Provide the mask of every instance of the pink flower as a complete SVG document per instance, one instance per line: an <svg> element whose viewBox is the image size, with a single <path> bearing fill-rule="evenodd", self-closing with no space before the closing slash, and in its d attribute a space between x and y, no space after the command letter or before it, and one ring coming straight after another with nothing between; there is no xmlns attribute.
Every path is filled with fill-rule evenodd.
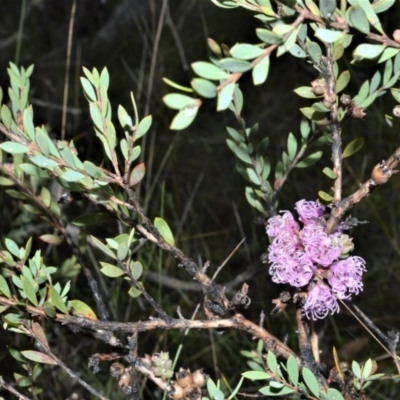
<svg viewBox="0 0 400 400"><path fill-rule="evenodd" d="M341 247L338 242L333 240L323 231L323 227L319 224L314 223L304 227L300 233L301 240L304 246L304 250L307 255L312 261L325 267L327 267L334 261L338 259L341 253Z"/></svg>
<svg viewBox="0 0 400 400"><path fill-rule="evenodd" d="M343 259L353 248L352 238L343 233L344 223L331 236L324 232L324 216L325 208L321 205L312 201L301 200L296 203L296 208L302 225L297 222L289 211L285 211L280 215L271 218L268 222L266 230L272 242L268 250L267 259L270 264L269 272L273 282L281 284L288 284L294 287L308 290L306 302L303 307L303 312L308 318L317 319L323 318L330 313L334 313L339 311L338 299L349 299L353 294L357 294L363 289L362 276L365 270L365 262L362 258L354 256ZM317 283L311 282L317 276Z"/></svg>
<svg viewBox="0 0 400 400"><path fill-rule="evenodd" d="M284 211L282 215L275 216L269 220L266 229L267 233L270 238L274 238L280 235L285 232L293 233L293 234L298 232L300 228L298 223L294 219L292 214L288 211Z"/></svg>
<svg viewBox="0 0 400 400"><path fill-rule="evenodd" d="M312 223L314 223L323 216L326 208L322 205L313 201L307 201L303 199L296 203L295 208L299 215L301 222L305 225Z"/></svg>
<svg viewBox="0 0 400 400"><path fill-rule="evenodd" d="M278 283L289 284L295 287L303 287L309 283L315 271L313 264L302 252L296 252L292 255L282 254L278 257L275 260L272 264L269 271L272 276L273 282Z"/></svg>
<svg viewBox="0 0 400 400"><path fill-rule="evenodd" d="M330 313L332 314L339 311L339 307L338 303L331 290L326 284L316 284L313 288L308 291L306 302L303 307L303 313L309 318L314 320L319 319L323 319Z"/></svg>
<svg viewBox="0 0 400 400"><path fill-rule="evenodd" d="M346 299L350 298L352 294L358 294L363 288L362 279L362 275L365 270L365 261L360 257L352 256L344 260L337 261L330 266L328 274L328 281L334 293L341 299Z"/></svg>

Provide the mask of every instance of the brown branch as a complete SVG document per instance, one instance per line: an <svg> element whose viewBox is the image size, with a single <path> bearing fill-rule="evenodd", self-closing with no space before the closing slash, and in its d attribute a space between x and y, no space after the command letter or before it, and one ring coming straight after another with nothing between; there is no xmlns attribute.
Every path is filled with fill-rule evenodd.
<svg viewBox="0 0 400 400"><path fill-rule="evenodd" d="M333 69L334 67L334 63L331 46L327 44L327 56L324 61L324 65L322 69L322 73L326 84L326 90L324 94L325 100L330 105L329 120L329 125L331 129L332 147L331 145L332 152L333 170L336 175L336 178L334 182L334 198L333 203L336 204L341 200L342 186L342 152L341 125L338 116L338 108L336 88L336 82Z"/></svg>
<svg viewBox="0 0 400 400"><path fill-rule="evenodd" d="M96 332L104 331L133 333L138 332L145 332L157 329L169 330L202 329L219 329L228 328L246 331L249 335L254 336L263 341L267 350L271 350L276 354L287 358L292 354L300 363L300 360L293 351L278 339L263 328L248 320L242 315L238 313L230 318L209 320L201 320L173 319L166 320L158 318L153 318L147 321L131 322L126 323L96 320L57 313L54 320L64 325L73 326ZM44 311L41 307L37 307L25 304L15 300L0 296L0 304L6 306L21 309L21 306L27 312L32 315L37 315L48 318Z"/></svg>
<svg viewBox="0 0 400 400"><path fill-rule="evenodd" d="M30 398L22 394L10 384L5 381L1 375L0 378L0 389L2 388L13 394L19 398L17 399L24 400L31 400Z"/></svg>
<svg viewBox="0 0 400 400"><path fill-rule="evenodd" d="M387 183L393 174L397 172L395 169L400 161L400 146L389 158L376 165L371 172L371 178L361 184L358 190L338 203L333 206L331 213L326 225L325 231L328 233L334 231L338 224L342 219L345 213L350 210L353 206L367 196L379 185Z"/></svg>
<svg viewBox="0 0 400 400"><path fill-rule="evenodd" d="M98 398L104 400L109 400L109 398L104 396L99 392L82 379L73 371L60 359L52 353L48 345L42 341L40 337L35 333L34 329L29 327L24 329L29 333L29 335L33 338L41 345L40 349L46 354L61 368L75 381L85 388L87 390Z"/></svg>

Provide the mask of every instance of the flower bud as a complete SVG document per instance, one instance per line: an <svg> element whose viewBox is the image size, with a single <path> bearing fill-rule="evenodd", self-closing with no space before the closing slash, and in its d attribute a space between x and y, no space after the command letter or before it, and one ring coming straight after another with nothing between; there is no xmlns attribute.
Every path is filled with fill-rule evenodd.
<svg viewBox="0 0 400 400"><path fill-rule="evenodd" d="M180 368L178 372L176 374L176 380L179 385L184 388L192 384L193 380L192 375L189 369L186 370L182 368Z"/></svg>
<svg viewBox="0 0 400 400"><path fill-rule="evenodd" d="M110 374L113 378L118 379L125 373L125 366L120 363L116 362L110 366Z"/></svg>
<svg viewBox="0 0 400 400"><path fill-rule="evenodd" d="M131 383L131 375L129 372L125 372L121 377L118 382L118 386L125 392L123 393L129 394L132 392Z"/></svg>
<svg viewBox="0 0 400 400"><path fill-rule="evenodd" d="M341 95L340 100L341 104L347 106L351 104L352 100L350 95L346 94L342 94L342 97Z"/></svg>
<svg viewBox="0 0 400 400"><path fill-rule="evenodd" d="M192 384L184 388L185 400L199 400L202 398L202 394L201 389L197 386Z"/></svg>
<svg viewBox="0 0 400 400"><path fill-rule="evenodd" d="M168 396L173 399L176 400L183 400L185 395L184 389L178 384L176 382L169 386L168 391Z"/></svg>
<svg viewBox="0 0 400 400"><path fill-rule="evenodd" d="M393 39L398 43L400 43L400 29L396 29L393 33Z"/></svg>
<svg viewBox="0 0 400 400"><path fill-rule="evenodd" d="M192 373L192 376L193 384L201 388L203 388L206 384L208 377L208 375L204 374L203 369L198 369Z"/></svg>
<svg viewBox="0 0 400 400"><path fill-rule="evenodd" d="M393 115L398 118L400 117L400 105L397 105L393 108L392 113Z"/></svg>

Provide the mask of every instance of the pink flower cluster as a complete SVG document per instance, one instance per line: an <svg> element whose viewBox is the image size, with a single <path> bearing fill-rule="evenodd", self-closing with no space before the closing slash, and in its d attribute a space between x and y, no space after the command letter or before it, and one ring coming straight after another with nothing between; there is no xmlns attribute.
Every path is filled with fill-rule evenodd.
<svg viewBox="0 0 400 400"><path fill-rule="evenodd" d="M303 308L304 314L309 318L320 319L339 311L338 299L350 299L353 294L357 295L363 288L362 275L365 270L365 262L361 257L347 255L353 248L352 239L339 228L332 235L328 235L324 232L325 218L324 220L325 207L313 201L300 200L296 204L296 209L301 223L297 222L289 211L285 211L269 220L266 230L268 235L272 241L268 251L268 261L271 265L269 271L274 282L286 284L299 288L306 288L308 292Z"/></svg>

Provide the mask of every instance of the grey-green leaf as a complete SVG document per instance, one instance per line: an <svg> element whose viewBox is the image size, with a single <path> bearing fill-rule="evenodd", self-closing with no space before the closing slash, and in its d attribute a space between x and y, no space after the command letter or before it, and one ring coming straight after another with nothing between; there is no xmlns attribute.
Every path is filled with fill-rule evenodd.
<svg viewBox="0 0 400 400"><path fill-rule="evenodd" d="M356 153L357 152L363 147L364 143L364 138L358 138L356 139L355 139L348 144L343 152L342 158L346 158Z"/></svg>
<svg viewBox="0 0 400 400"><path fill-rule="evenodd" d="M199 61L192 64L192 67L195 73L201 77L206 79L215 80L220 80L227 79L229 75L228 74L227 72L211 63L202 61Z"/></svg>
<svg viewBox="0 0 400 400"><path fill-rule="evenodd" d="M25 145L18 143L10 141L7 141L0 144L0 148L6 152L12 154L23 154L27 152L28 151L28 147Z"/></svg>
<svg viewBox="0 0 400 400"><path fill-rule="evenodd" d="M319 397L319 393L320 393L318 382L315 376L312 372L312 371L307 368L304 367L302 371L303 378L308 388L309 388L313 395L317 397Z"/></svg>

